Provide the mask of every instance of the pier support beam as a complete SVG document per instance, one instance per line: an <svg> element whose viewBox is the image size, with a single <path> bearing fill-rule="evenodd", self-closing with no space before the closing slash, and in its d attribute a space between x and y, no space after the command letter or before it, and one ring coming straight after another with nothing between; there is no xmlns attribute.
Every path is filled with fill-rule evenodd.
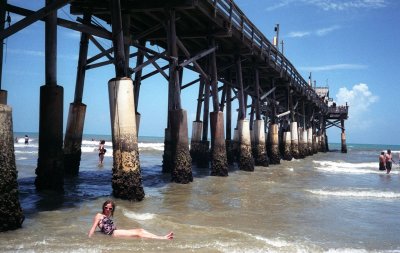
<svg viewBox="0 0 400 253"><path fill-rule="evenodd" d="M120 0L115 0L110 2L111 13L114 56L114 62L116 78L111 79L108 83L109 100L113 150L113 170L112 181L113 195L118 198L132 200L142 200L145 195L142 184L137 137L136 112L135 106L133 81L128 77L128 67L125 52L123 29L121 11Z"/></svg>
<svg viewBox="0 0 400 253"><path fill-rule="evenodd" d="M113 195L118 198L132 200L142 200L145 195L142 184L141 172L139 158L139 151L137 142L136 121L134 104L133 83L130 78L116 78L110 80L108 84L111 123L112 131L113 157L113 172L112 181Z"/></svg>
<svg viewBox="0 0 400 253"><path fill-rule="evenodd" d="M341 119L341 130L342 128L341 137L341 152L343 153L347 153L346 137L344 125L344 121L345 120Z"/></svg>
<svg viewBox="0 0 400 253"><path fill-rule="evenodd" d="M199 152L201 144L201 140L203 125L201 121L193 121L192 126L192 133L190 149L190 153L192 160L192 162L196 163L198 161L199 157Z"/></svg>
<svg viewBox="0 0 400 253"><path fill-rule="evenodd" d="M238 142L239 158L239 166L240 170L250 171L254 171L254 161L252 156L251 141L249 121L245 119L246 115L246 107L244 91L243 86L242 69L241 64L241 57L237 55L235 61L236 67L236 76L237 84L239 88L239 99L238 122L238 138L239 144Z"/></svg>
<svg viewBox="0 0 400 253"><path fill-rule="evenodd" d="M17 177L18 172L16 167L14 147L13 127L12 116L12 109L8 106L0 103L0 182L0 232L21 228L21 226L24 220L24 216L20 204Z"/></svg>
<svg viewBox="0 0 400 253"><path fill-rule="evenodd" d="M197 106L196 115L196 119L192 124L192 135L190 149L190 154L192 159L192 163L196 163L199 159L199 155L201 143L202 134L203 128L203 124L200 118L202 103L202 99L204 91L204 79L200 77L199 89L198 93Z"/></svg>
<svg viewBox="0 0 400 253"><path fill-rule="evenodd" d="M172 166L171 177L172 181L177 183L186 184L193 181L193 177L191 167L191 159L189 150L187 122L187 114L185 110L179 109L181 110L176 110L170 111L171 127L171 144L173 152L172 155Z"/></svg>
<svg viewBox="0 0 400 253"><path fill-rule="evenodd" d="M284 144L283 157L284 160L288 160L289 161L293 159L292 152L291 154L292 148L292 144L291 139L292 141L291 135L291 131L285 131L283 134L283 140Z"/></svg>
<svg viewBox="0 0 400 253"><path fill-rule="evenodd" d="M63 191L64 176L63 149L63 87L57 85L57 11L55 10L46 16L45 27L45 80L46 84L40 87L40 104L39 127L38 165L36 169L36 174L35 185L37 190L51 190L59 192ZM47 0L46 5L50 5L52 1Z"/></svg>
<svg viewBox="0 0 400 253"><path fill-rule="evenodd" d="M291 146L291 153L293 158L298 159L300 158L299 149L299 142L298 131L298 127L297 122L291 122L290 125Z"/></svg>
<svg viewBox="0 0 400 253"><path fill-rule="evenodd" d="M56 85L45 85L40 88L40 108L39 131L38 165L36 169L36 176L35 183L37 190L52 190L60 192L63 192L64 173L63 158L64 156L62 148L63 144L63 87Z"/></svg>
<svg viewBox="0 0 400 253"><path fill-rule="evenodd" d="M307 145L308 155L313 155L313 132L312 127L308 127L310 128L307 128Z"/></svg>
<svg viewBox="0 0 400 253"><path fill-rule="evenodd" d="M211 148L212 146L211 155L211 176L228 176L228 163L227 161L226 150L224 132L224 117L223 112L220 111L210 112L211 138Z"/></svg>
<svg viewBox="0 0 400 253"><path fill-rule="evenodd" d="M227 161L229 165L232 165L234 162L233 143L231 135L232 123L232 108L231 110L232 104L231 105L232 92L231 87L225 84L226 94L226 141L225 141L227 157ZM228 72L227 76L230 81L230 76Z"/></svg>
<svg viewBox="0 0 400 253"><path fill-rule="evenodd" d="M254 155L255 165L267 167L269 164L268 158L266 150L265 135L264 120L256 120L254 123L253 133L254 135L254 143L253 148L254 146L254 152L253 150Z"/></svg>
<svg viewBox="0 0 400 253"><path fill-rule="evenodd" d="M203 126L202 139L199 146L198 156L197 163L197 167L202 168L208 168L209 166L209 158L210 152L209 148L210 144L208 140L209 114L210 83L209 80L205 80L201 77L201 81L203 80L205 84L204 93L204 98L203 119Z"/></svg>
<svg viewBox="0 0 400 253"><path fill-rule="evenodd" d="M269 145L268 152L270 160L270 164L280 164L280 160L281 156L280 157L279 142L279 129L278 124L271 124L270 123L268 132L269 138L268 146Z"/></svg>
<svg viewBox="0 0 400 253"><path fill-rule="evenodd" d="M74 176L78 175L81 157L81 148L83 132L85 116L86 112L86 105L82 103L70 103L68 118L65 136L64 147L64 162L65 174L68 175Z"/></svg>
<svg viewBox="0 0 400 253"><path fill-rule="evenodd" d="M5 90L0 90L0 104L7 105L7 91ZM1 79L0 81L1 83Z"/></svg>
<svg viewBox="0 0 400 253"><path fill-rule="evenodd" d="M175 10L170 8L168 11L168 19L169 19L167 28L168 46L168 54L171 58L169 62L169 114L169 121L168 128L170 129L171 145L171 155L172 153L171 162L172 160L171 177L172 181L178 183L185 184L193 181L190 152L189 151L187 119L187 115L186 111L182 109L180 96L181 86L178 65L178 52L177 48L176 23Z"/></svg>
<svg viewBox="0 0 400 253"><path fill-rule="evenodd" d="M307 157L307 132L303 127L299 127L298 129L299 139L299 157L301 158L305 158L306 155Z"/></svg>
<svg viewBox="0 0 400 253"><path fill-rule="evenodd" d="M64 166L66 175L76 176L79 172L79 169L81 157L81 149L83 132L86 110L86 105L82 103L83 92L86 69L85 70L87 59L89 35L86 33L81 34L77 73L74 102L70 104L64 143ZM83 23L86 24L90 24L91 16L88 14L84 14Z"/></svg>
<svg viewBox="0 0 400 253"><path fill-rule="evenodd" d="M254 161L252 156L251 143L251 138L250 134L249 121L245 119L238 121L238 125L239 147L239 166L240 170L249 171L254 171Z"/></svg>
<svg viewBox="0 0 400 253"><path fill-rule="evenodd" d="M218 87L216 54L214 50L209 57L209 62L210 76L211 81L210 85L211 87L213 107L213 111L210 115L211 141L211 176L228 176L228 167L226 151L225 143L224 128L224 116L222 111L220 111L219 101L218 94ZM209 39L209 48L216 48L215 40L213 37Z"/></svg>

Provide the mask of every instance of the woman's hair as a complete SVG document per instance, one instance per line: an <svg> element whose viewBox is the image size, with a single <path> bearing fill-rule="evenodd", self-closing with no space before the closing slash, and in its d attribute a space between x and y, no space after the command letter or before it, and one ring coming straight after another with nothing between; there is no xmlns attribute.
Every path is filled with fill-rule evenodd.
<svg viewBox="0 0 400 253"><path fill-rule="evenodd" d="M111 216L113 216L115 209L116 205L115 204L112 200L107 200L103 203L102 208L102 212L104 215L104 210L107 205L110 204L111 204L113 209L111 211Z"/></svg>
<svg viewBox="0 0 400 253"><path fill-rule="evenodd" d="M100 144L101 142L101 144L105 144L105 140L101 140Z"/></svg>
<svg viewBox="0 0 400 253"><path fill-rule="evenodd" d="M384 155L384 152L382 150L381 155Z"/></svg>

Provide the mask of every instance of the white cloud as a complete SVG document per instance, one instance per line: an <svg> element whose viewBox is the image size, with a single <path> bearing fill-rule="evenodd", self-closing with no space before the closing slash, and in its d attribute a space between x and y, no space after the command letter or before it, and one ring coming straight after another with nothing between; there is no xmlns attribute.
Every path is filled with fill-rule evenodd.
<svg viewBox="0 0 400 253"><path fill-rule="evenodd" d="M19 49L7 49L8 53L15 54L23 55L32 56L44 57L45 55L44 51L31 50Z"/></svg>
<svg viewBox="0 0 400 253"><path fill-rule="evenodd" d="M311 35L311 32L305 31L304 32L300 31L296 31L294 32L290 32L287 36L287 37L298 38L299 38Z"/></svg>
<svg viewBox="0 0 400 253"><path fill-rule="evenodd" d="M273 11L277 9L282 8L289 5L292 1L290 0L281 0L283 1L279 1L275 2L275 4L271 6L269 6L265 9L268 11Z"/></svg>
<svg viewBox="0 0 400 253"><path fill-rule="evenodd" d="M315 6L325 11L341 11L355 9L372 9L383 8L388 5L388 0L303 0L299 1L287 0L276 1L275 4L266 8L267 11L273 11L277 9L289 6L292 3L297 4L302 3L306 5L310 5Z"/></svg>
<svg viewBox="0 0 400 253"><path fill-rule="evenodd" d="M319 29L314 33L318 36L323 36L331 32L340 28L340 26L336 25L330 27Z"/></svg>
<svg viewBox="0 0 400 253"><path fill-rule="evenodd" d="M347 70L364 69L368 67L369 66L357 64L335 64L333 65L318 66L302 67L297 68L302 71L313 72L329 71L336 70Z"/></svg>
<svg viewBox="0 0 400 253"><path fill-rule="evenodd" d="M388 3L384 0L346 0L342 1L322 0L303 0L303 2L310 5L314 5L326 11L334 10L335 11L339 11L353 9L368 9L372 8L373 9L386 7Z"/></svg>
<svg viewBox="0 0 400 253"><path fill-rule="evenodd" d="M379 97L372 94L367 84L361 83L353 86L351 90L349 90L345 87L340 88L336 96L338 105L343 105L347 103L349 106L349 118L347 126L356 129L366 129L372 125L372 121L367 115L370 107L376 102L378 101Z"/></svg>
<svg viewBox="0 0 400 253"><path fill-rule="evenodd" d="M314 31L295 31L291 32L286 36L288 37L297 38L295 37L299 38L312 35L321 36L319 37L324 36L328 34L333 31L340 29L340 26L336 25L334 25L332 26L318 29Z"/></svg>

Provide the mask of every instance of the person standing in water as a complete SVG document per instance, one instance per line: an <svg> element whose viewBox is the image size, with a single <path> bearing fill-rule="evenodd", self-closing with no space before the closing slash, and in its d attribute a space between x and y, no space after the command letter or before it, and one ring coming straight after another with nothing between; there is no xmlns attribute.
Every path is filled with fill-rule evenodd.
<svg viewBox="0 0 400 253"><path fill-rule="evenodd" d="M385 162L387 174L389 174L392 168L392 164L394 161L392 157L391 151L392 150L388 149L386 154L385 157Z"/></svg>
<svg viewBox="0 0 400 253"><path fill-rule="evenodd" d="M101 140L99 146L98 151L99 149L99 165L102 165L103 163L104 158L106 151L105 146L104 148L105 144L105 140Z"/></svg>
<svg viewBox="0 0 400 253"><path fill-rule="evenodd" d="M24 142L27 146L29 143L29 139L28 135L25 135L24 140L26 141Z"/></svg>
<svg viewBox="0 0 400 253"><path fill-rule="evenodd" d="M167 240L167 239L171 240L174 236L173 232L169 232L169 233L163 236L156 235L149 232L141 228L133 229L118 229L113 223L111 217L113 216L116 206L114 202L110 200L108 200L103 203L102 209L102 213L97 213L93 220L93 224L88 234L89 237L91 237L95 231L96 227L99 227L102 233L113 236L113 237L140 238L163 239Z"/></svg>
<svg viewBox="0 0 400 253"><path fill-rule="evenodd" d="M386 170L385 159L385 152L382 151L379 157L379 170L384 171L382 170Z"/></svg>

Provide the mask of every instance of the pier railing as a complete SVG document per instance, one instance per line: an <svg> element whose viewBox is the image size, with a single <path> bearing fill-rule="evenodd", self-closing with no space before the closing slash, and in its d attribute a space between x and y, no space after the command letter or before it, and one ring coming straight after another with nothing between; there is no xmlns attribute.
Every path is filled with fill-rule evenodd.
<svg viewBox="0 0 400 253"><path fill-rule="evenodd" d="M260 51L260 55L268 59L270 65L273 65L277 71L280 71L284 75L291 79L293 83L301 87L306 94L316 102L321 109L326 109L323 111L327 111L327 106L321 98L319 97L308 83L298 72L288 59L268 40L244 14L232 0L207 0L214 8L214 15L218 13L228 20L228 25L230 29L233 27L239 31L243 35L242 39L247 38L250 42L251 46L256 48Z"/></svg>

